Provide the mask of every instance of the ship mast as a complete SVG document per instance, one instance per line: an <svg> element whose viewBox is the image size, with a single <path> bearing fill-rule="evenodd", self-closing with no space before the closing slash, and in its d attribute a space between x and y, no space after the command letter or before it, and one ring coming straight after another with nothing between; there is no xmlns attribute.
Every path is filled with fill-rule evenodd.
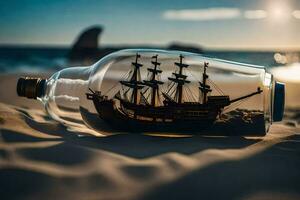
<svg viewBox="0 0 300 200"><path fill-rule="evenodd" d="M151 87L152 90L151 95L151 105L154 106L156 105L156 100L159 94L158 93L158 86L162 84L163 84L163 82L156 79L157 75L160 73L162 73L162 70L159 70L158 67L161 63L157 62L158 58L158 55L156 55L151 58L153 58L156 60L150 62L154 65L154 68L147 68L147 69L151 74L152 72L150 80L145 80L144 83L146 86Z"/></svg>
<svg viewBox="0 0 300 200"><path fill-rule="evenodd" d="M131 102L133 102L135 104L139 103L138 102L138 90L143 88L144 87L142 82L140 80L140 69L143 65L139 63L138 62L138 58L139 60L140 56L137 52L135 62L132 62L132 66L134 67L134 70L132 75L129 81L120 81L121 84L133 89L133 91L131 97Z"/></svg>
<svg viewBox="0 0 300 200"><path fill-rule="evenodd" d="M182 73L183 72L183 68L187 68L189 65L182 63L184 56L180 55L180 62L175 62L175 65L179 68L179 72L177 73L173 73L171 74L175 75L175 78L171 77L168 78L169 80L174 82L177 83L177 87L175 95L175 98L179 104L182 103L183 97L183 85L186 83L190 83L190 81L186 80L187 76Z"/></svg>
<svg viewBox="0 0 300 200"><path fill-rule="evenodd" d="M207 96L208 92L209 92L213 91L211 90L209 85L206 84L208 83L206 83L209 76L206 74L206 70L208 66L208 63L206 62L204 62L204 69L202 78L202 82L199 82L200 86L199 88L202 93L203 97L203 99L202 103L205 104L207 103Z"/></svg>

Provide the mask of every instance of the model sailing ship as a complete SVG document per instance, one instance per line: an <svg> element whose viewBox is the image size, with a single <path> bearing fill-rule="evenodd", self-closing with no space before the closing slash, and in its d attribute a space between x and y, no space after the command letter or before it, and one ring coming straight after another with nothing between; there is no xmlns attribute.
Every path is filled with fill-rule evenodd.
<svg viewBox="0 0 300 200"><path fill-rule="evenodd" d="M187 101L184 97L183 93L185 85L189 84L188 76L182 71L190 66L182 62L184 58L181 54L178 61L173 64L178 68L168 79L171 83L164 93L161 88L164 83L159 79L160 75L163 71L159 69L158 54L152 57L152 67L147 69L150 75L148 80L141 80L140 69L144 65L138 62L140 55L136 54L135 60L132 64L132 70L130 70L130 75L127 80L122 80L118 83L123 87L110 99L99 91L94 91L90 89L91 93L87 93L87 99L92 100L100 118L107 122L111 125L121 130L140 131L157 131L161 132L170 131L200 131L208 127L214 123L224 108L235 102L245 99L263 92L259 87L257 91L235 99L230 99L229 95L221 95L215 96L209 95L213 90L208 83L208 76L207 72L208 63L204 63L202 79L199 83L199 87L200 97L198 101ZM147 91L149 99L144 96Z"/></svg>

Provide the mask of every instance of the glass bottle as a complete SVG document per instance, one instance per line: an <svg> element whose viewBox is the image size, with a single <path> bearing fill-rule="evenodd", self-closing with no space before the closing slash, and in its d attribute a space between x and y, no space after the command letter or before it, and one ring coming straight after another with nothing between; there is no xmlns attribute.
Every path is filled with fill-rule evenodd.
<svg viewBox="0 0 300 200"><path fill-rule="evenodd" d="M193 133L225 135L265 135L273 121L282 121L284 106L284 84L275 81L270 73L266 72L264 67L233 62L207 57L197 54L185 52L142 49L120 50L103 58L91 66L66 68L53 74L49 79L33 78L28 77L19 79L17 86L17 92L19 96L36 99L43 103L48 114L54 119L62 123L75 126L79 123L83 123L87 126L101 133L106 133L110 131L127 132L150 132Z"/></svg>

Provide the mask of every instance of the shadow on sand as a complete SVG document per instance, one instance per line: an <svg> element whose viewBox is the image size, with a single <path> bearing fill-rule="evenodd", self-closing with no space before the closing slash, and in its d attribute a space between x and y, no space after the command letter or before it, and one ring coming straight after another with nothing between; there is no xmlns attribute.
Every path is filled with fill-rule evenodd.
<svg viewBox="0 0 300 200"><path fill-rule="evenodd" d="M296 134L285 138L281 141L251 156L242 159L222 161L207 166L194 169L170 182L161 183L139 195L137 199L242 199L259 195L276 195L285 198L284 194L292 194L299 197L300 185L300 152L300 135ZM178 138L153 136L138 134L122 134L103 137L77 137L76 133L70 131L63 125L56 125L54 130L51 123L40 123L26 116L25 121L30 127L50 135L61 135L60 139L42 139L6 130L1 130L2 139L4 143L26 143L59 142L43 148L34 148L28 147L15 150L25 158L57 165L70 166L78 166L89 162L91 158L91 151L98 150L132 158L133 159L141 160L168 153L174 153L183 154L187 156L195 154L208 149L243 149L263 141L263 139L238 137L212 137L198 136ZM64 197L73 197L77 194L99 192L108 187L113 187L113 183L103 175L96 174L83 177L76 177L60 178L38 172L12 168L3 168L0 174L1 195L5 198L16 199L22 197L42 197L46 194L51 194L49 198L61 197L59 191L64 192ZM132 166L134 170L125 172L130 176L135 174L145 175L145 168ZM2 149L1 154L3 158L8 157L6 149ZM143 176L143 181L147 181L147 176ZM84 183L86 187L80 187ZM73 187L76 191L69 189Z"/></svg>
<svg viewBox="0 0 300 200"><path fill-rule="evenodd" d="M59 145L78 146L103 150L130 157L139 159L143 159L149 157L171 152L175 152L188 155L207 149L213 148L222 149L237 149L246 147L260 141L260 138L247 138L240 136L218 136L190 135L174 135L178 137L172 137L172 135L148 135L140 133L130 133L114 134L109 136L101 137L88 136L80 137L81 133L68 130L68 127L55 121L48 119L44 122L39 122L31 118L30 114L23 111L24 117L24 121L33 129L52 136L60 136L60 139L43 139L12 132L8 130L2 130L2 138L7 142L33 142L46 140L51 141L63 141L64 143Z"/></svg>
<svg viewBox="0 0 300 200"><path fill-rule="evenodd" d="M300 162L299 158L300 154L300 135L294 135L275 145L255 155L245 159L221 162L207 167L194 170L186 175L179 178L172 182L164 184L154 188L141 197L141 199L201 199L205 196L205 199L299 199L300 195Z"/></svg>

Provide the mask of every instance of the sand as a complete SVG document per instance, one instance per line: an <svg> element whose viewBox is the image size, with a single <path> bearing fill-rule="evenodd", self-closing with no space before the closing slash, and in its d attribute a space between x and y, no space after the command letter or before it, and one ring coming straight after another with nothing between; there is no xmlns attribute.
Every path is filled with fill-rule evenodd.
<svg viewBox="0 0 300 200"><path fill-rule="evenodd" d="M122 134L103 137L96 137L90 134L80 137L76 133L90 130L78 130L58 123L48 117L39 102L16 97L15 86L18 75L0 75L0 191L1 199L242 199L246 200L271 199L300 199L300 111L297 104L300 98L299 89L300 84L293 83L288 89L287 108L284 121L272 125L267 135L263 137L241 137L237 136L223 137L194 136L184 137L162 137L134 134Z"/></svg>

